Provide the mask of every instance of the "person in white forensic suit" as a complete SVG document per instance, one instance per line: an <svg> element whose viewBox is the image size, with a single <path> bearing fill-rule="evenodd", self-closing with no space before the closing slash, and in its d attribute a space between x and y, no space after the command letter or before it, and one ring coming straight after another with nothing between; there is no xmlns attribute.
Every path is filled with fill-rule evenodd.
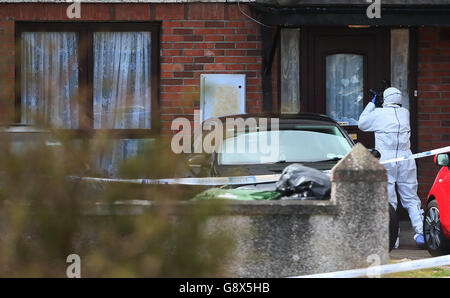
<svg viewBox="0 0 450 298"><path fill-rule="evenodd" d="M401 106L402 98L401 92L397 88L391 87L385 90L383 94L384 100L382 107L376 108L375 104L376 96L367 105L360 116L358 124L359 129L363 131L375 132L375 147L381 154L380 161L387 160L403 156L412 154L410 147L410 116L409 111ZM414 239L416 243L420 248L424 248L423 227L423 211L421 208L421 202L417 194L417 172L415 160L407 160L398 162L384 164L387 171L388 179L388 201L397 211L397 198L395 186L396 184L402 206L408 211L412 226L415 232Z"/></svg>

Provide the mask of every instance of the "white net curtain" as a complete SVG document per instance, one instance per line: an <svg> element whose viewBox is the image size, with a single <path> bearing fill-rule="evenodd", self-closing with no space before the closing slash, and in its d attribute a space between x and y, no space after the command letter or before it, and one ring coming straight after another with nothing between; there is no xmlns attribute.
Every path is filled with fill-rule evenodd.
<svg viewBox="0 0 450 298"><path fill-rule="evenodd" d="M95 32L93 37L94 51L94 71L93 86L94 98L93 105L94 129L151 129L151 32ZM79 69L78 52L78 32L22 32L21 94L21 122L29 124L42 123L51 127L77 129L78 125L78 73ZM100 166L107 174L114 176L117 172L118 164L123 160L135 155L141 151L141 140L122 139L111 141L111 150L101 153L97 160Z"/></svg>
<svg viewBox="0 0 450 298"><path fill-rule="evenodd" d="M28 124L40 123L54 127L63 128L78 128L78 105L77 101L78 87L78 33L68 32L24 32L22 35L22 45L21 50L22 54L21 73L21 93L22 97L21 110L21 122Z"/></svg>
<svg viewBox="0 0 450 298"><path fill-rule="evenodd" d="M363 56L354 54L334 54L326 57L326 113L335 120L350 125L357 125L360 114L363 108L363 95L364 81Z"/></svg>
<svg viewBox="0 0 450 298"><path fill-rule="evenodd" d="M109 129L116 128L151 128L150 115L151 108L150 93L150 64L151 32L95 32L94 37L94 128L105 128Z"/></svg>
<svg viewBox="0 0 450 298"><path fill-rule="evenodd" d="M151 64L151 32L95 32L94 38L94 129L124 129L151 128L151 97L150 92ZM116 176L119 163L123 160L142 152L143 140L124 139L111 141L111 150L102 154L99 159L100 166L109 176Z"/></svg>

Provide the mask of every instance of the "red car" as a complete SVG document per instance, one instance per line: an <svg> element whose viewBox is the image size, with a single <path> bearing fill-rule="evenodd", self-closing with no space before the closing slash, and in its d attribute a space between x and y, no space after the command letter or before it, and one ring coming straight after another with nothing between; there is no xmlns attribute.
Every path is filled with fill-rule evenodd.
<svg viewBox="0 0 450 298"><path fill-rule="evenodd" d="M445 153L446 154L439 154L434 157L434 162L438 165L442 167L437 176L428 196L427 205L424 216L424 221L423 225L425 242L427 248L431 255L436 256L447 254L450 254L450 176L449 165L450 161L449 154Z"/></svg>

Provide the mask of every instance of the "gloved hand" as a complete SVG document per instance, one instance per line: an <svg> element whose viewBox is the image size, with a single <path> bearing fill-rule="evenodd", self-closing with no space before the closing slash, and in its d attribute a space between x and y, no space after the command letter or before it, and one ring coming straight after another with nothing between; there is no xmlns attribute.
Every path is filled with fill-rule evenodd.
<svg viewBox="0 0 450 298"><path fill-rule="evenodd" d="M370 101L375 104L375 103L377 96L376 94L375 94L372 100Z"/></svg>
<svg viewBox="0 0 450 298"><path fill-rule="evenodd" d="M379 108L383 106L383 99L381 95L380 97L375 94L375 95L371 101L373 103L374 103L376 108Z"/></svg>

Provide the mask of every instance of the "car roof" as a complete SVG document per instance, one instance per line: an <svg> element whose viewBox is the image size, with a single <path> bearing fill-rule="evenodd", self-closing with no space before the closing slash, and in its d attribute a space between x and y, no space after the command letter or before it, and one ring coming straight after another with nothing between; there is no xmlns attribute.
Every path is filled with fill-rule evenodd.
<svg viewBox="0 0 450 298"><path fill-rule="evenodd" d="M337 122L328 116L322 114L314 113L298 113L294 114L260 113L249 113L247 114L243 114L224 116L217 118L223 123L227 121L225 120L230 118L235 119L240 118L244 119L253 118L259 119L257 118L277 118L283 123L303 123L308 122L312 124L318 124L319 122L324 123L336 125L338 124Z"/></svg>

